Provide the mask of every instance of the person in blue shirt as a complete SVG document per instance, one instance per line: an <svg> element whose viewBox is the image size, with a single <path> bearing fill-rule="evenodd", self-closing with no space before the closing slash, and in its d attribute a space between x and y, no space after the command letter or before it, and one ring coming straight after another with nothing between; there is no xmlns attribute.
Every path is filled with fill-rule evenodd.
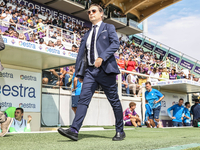
<svg viewBox="0 0 200 150"><path fill-rule="evenodd" d="M171 119L172 119L172 123L174 127L179 127L177 126L181 127L182 125L183 116L184 114L183 115L184 111L184 106L182 106L183 104L183 99L181 99L183 98L179 99L179 103L174 105L167 109L168 114ZM173 115L171 115L171 112L169 111L173 110Z"/></svg>
<svg viewBox="0 0 200 150"><path fill-rule="evenodd" d="M77 106L79 99L80 93L81 95L82 84L76 76L75 78L75 71L72 78L72 88L71 86L72 90L72 109L76 115Z"/></svg>
<svg viewBox="0 0 200 150"><path fill-rule="evenodd" d="M183 110L184 116L183 120L184 126L191 126L191 115L189 109L191 107L189 102L186 102L185 105L184 112Z"/></svg>
<svg viewBox="0 0 200 150"><path fill-rule="evenodd" d="M155 125L154 118L155 120L158 124L159 129L162 125L160 124L162 124L159 119L159 115L161 108L161 101L164 97L164 95L160 92L158 90L154 89L151 87L151 83L150 82L146 82L145 85L145 87L147 91L145 93L145 97L146 101L150 106L153 112L153 114L149 115L150 123L153 126L151 127L155 127Z"/></svg>

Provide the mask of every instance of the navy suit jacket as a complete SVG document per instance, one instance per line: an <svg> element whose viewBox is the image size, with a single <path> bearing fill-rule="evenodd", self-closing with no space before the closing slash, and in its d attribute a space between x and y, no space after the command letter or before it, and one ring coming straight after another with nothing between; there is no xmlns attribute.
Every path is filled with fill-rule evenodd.
<svg viewBox="0 0 200 150"><path fill-rule="evenodd" d="M103 60L101 67L105 72L105 73L109 74L113 73L115 74L119 74L120 72L118 68L118 66L115 59L114 54L118 49L120 44L118 38L114 25L102 22L100 26L99 30L97 34L96 41L96 47L98 54L98 56L102 58ZM79 48L79 52L76 60L75 73L76 77L84 78L86 68L88 67L87 52L86 44L87 40L88 37L91 30L91 28L89 31L85 33L84 37L82 38L81 43Z"/></svg>

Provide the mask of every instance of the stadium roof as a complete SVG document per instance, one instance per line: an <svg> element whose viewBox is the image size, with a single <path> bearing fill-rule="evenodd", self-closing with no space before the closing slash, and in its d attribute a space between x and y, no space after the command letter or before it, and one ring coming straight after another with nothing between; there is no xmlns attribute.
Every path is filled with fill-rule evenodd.
<svg viewBox="0 0 200 150"><path fill-rule="evenodd" d="M120 8L125 14L130 13L134 15L138 18L138 22L140 23L141 22L153 14L167 7L180 1L182 0L102 0L103 2L106 6L110 4L112 4Z"/></svg>

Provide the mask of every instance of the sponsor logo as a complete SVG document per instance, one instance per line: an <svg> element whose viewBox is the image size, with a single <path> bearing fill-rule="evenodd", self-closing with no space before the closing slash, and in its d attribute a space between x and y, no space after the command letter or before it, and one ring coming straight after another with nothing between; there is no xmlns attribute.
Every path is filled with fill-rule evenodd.
<svg viewBox="0 0 200 150"><path fill-rule="evenodd" d="M20 75L20 79L22 80L26 80L37 81L37 78L33 76L29 75L31 76L27 75Z"/></svg>
<svg viewBox="0 0 200 150"><path fill-rule="evenodd" d="M35 44L27 42L21 41L19 41L19 46L20 46L28 48L36 49L36 48Z"/></svg>
<svg viewBox="0 0 200 150"><path fill-rule="evenodd" d="M157 85L166 85L166 82L158 82Z"/></svg>
<svg viewBox="0 0 200 150"><path fill-rule="evenodd" d="M67 54L65 53L67 52L63 51L63 55Z"/></svg>
<svg viewBox="0 0 200 150"><path fill-rule="evenodd" d="M68 56L75 58L77 57L77 53L69 52L68 51Z"/></svg>
<svg viewBox="0 0 200 150"><path fill-rule="evenodd" d="M20 102L19 107L24 108L36 108L36 105L35 104L27 103L21 103Z"/></svg>
<svg viewBox="0 0 200 150"><path fill-rule="evenodd" d="M3 107L12 107L12 103L10 102L0 102L0 106Z"/></svg>
<svg viewBox="0 0 200 150"><path fill-rule="evenodd" d="M47 48L46 46L45 51L48 52L48 47Z"/></svg>
<svg viewBox="0 0 200 150"><path fill-rule="evenodd" d="M172 81L172 83L182 83L182 80L174 80L176 81Z"/></svg>
<svg viewBox="0 0 200 150"><path fill-rule="evenodd" d="M161 107L166 107L166 102L165 101L161 101Z"/></svg>
<svg viewBox="0 0 200 150"><path fill-rule="evenodd" d="M42 45L41 46L40 44L39 49L42 50Z"/></svg>
<svg viewBox="0 0 200 150"><path fill-rule="evenodd" d="M33 87L29 87L23 86L21 83L19 86L15 85L12 86L8 85L3 85L1 89L0 87L0 94L2 94L4 96L11 96L16 97L20 96L18 97L23 97L36 98L35 92L35 88Z"/></svg>
<svg viewBox="0 0 200 150"><path fill-rule="evenodd" d="M11 41L12 44L15 44L15 40L13 38Z"/></svg>
<svg viewBox="0 0 200 150"><path fill-rule="evenodd" d="M7 38L3 38L4 43L8 43L7 40Z"/></svg>
<svg viewBox="0 0 200 150"><path fill-rule="evenodd" d="M7 78L13 78L13 74L12 73L4 72L0 72L0 77Z"/></svg>
<svg viewBox="0 0 200 150"><path fill-rule="evenodd" d="M60 50L54 49L55 48L50 48L46 47L45 50L47 52L55 54L60 54Z"/></svg>
<svg viewBox="0 0 200 150"><path fill-rule="evenodd" d="M166 114L166 111L165 110L161 110L161 114Z"/></svg>

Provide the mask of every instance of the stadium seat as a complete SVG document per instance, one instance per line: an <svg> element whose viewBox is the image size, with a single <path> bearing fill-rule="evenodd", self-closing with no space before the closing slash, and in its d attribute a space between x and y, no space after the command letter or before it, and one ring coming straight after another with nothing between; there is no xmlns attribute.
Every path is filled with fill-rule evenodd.
<svg viewBox="0 0 200 150"><path fill-rule="evenodd" d="M8 118L9 117L14 118L15 116L15 112L16 108L14 107L10 107L6 109L5 114Z"/></svg>

